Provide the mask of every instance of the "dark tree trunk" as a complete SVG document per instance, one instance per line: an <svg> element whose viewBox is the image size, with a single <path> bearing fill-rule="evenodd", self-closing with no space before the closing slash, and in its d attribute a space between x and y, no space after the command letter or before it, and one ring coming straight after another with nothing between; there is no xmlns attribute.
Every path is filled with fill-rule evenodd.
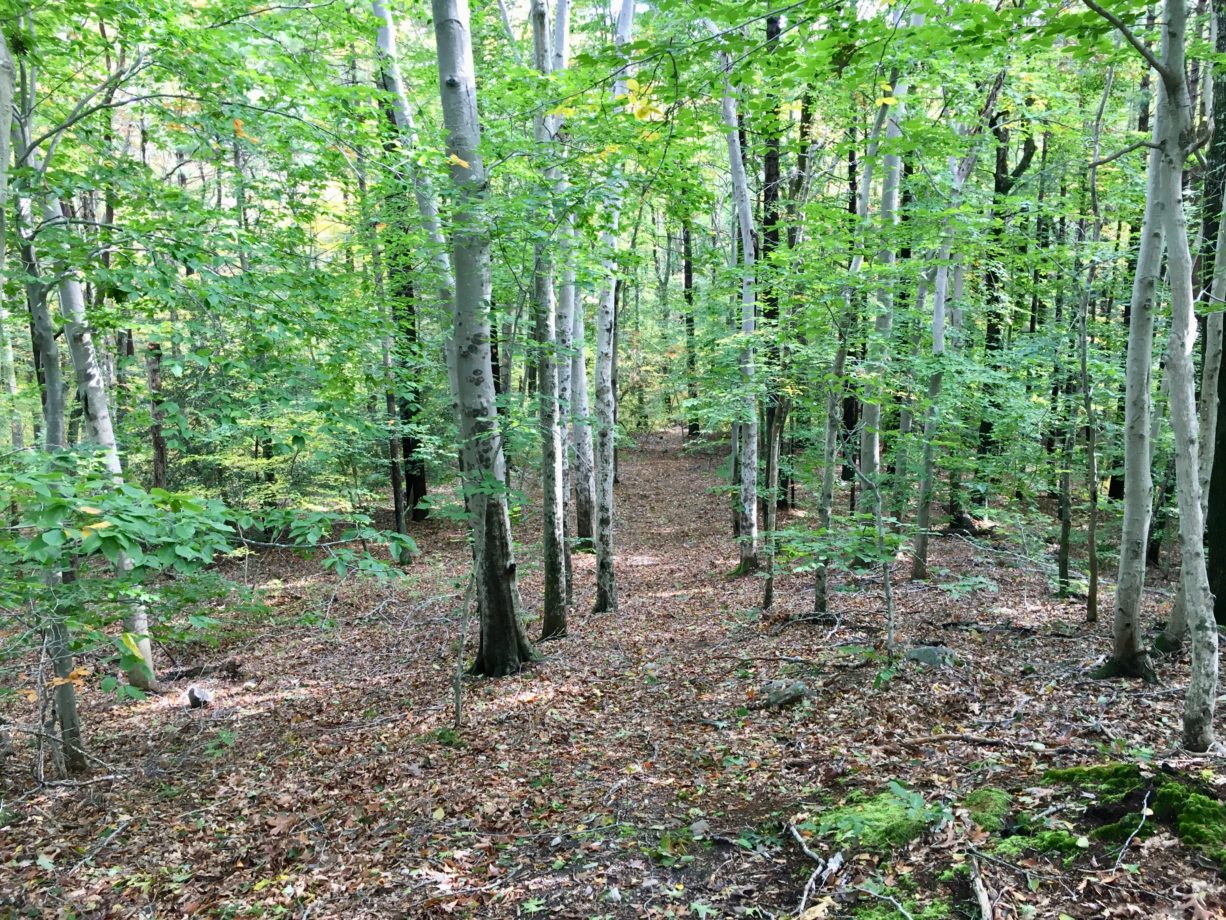
<svg viewBox="0 0 1226 920"><path fill-rule="evenodd" d="M682 224L683 258L683 295L685 306L685 345L687 396L690 405L687 432L689 437L694 438L700 435L700 424L695 413L694 404L698 397L695 331L693 261L691 223L687 215Z"/></svg>
<svg viewBox="0 0 1226 920"><path fill-rule="evenodd" d="M162 392L162 353L160 343L150 342L147 346L146 361L150 399L150 410L151 416L150 435L152 451L152 489L167 489L167 445L163 430Z"/></svg>

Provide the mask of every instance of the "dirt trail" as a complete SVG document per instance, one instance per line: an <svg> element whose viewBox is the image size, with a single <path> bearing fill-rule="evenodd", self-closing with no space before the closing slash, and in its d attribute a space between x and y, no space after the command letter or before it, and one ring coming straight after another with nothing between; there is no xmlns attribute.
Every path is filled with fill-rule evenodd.
<svg viewBox="0 0 1226 920"><path fill-rule="evenodd" d="M576 598L569 637L542 645L543 659L515 678L465 682L463 727L451 727L457 605L467 563L460 526L436 520L416 528L422 555L396 587L336 579L288 553L253 559L246 575L267 588L276 619L231 631L218 650L197 650L200 658L243 656L245 677L216 683L218 704L203 713L184 710L177 695L121 706L89 690L82 700L94 755L125 780L74 788L9 790L22 818L0 832L0 853L19 853L0 867L0 903L45 913L70 907L86 916L505 917L788 916L812 867L782 830L790 816L812 804L903 780L932 801L952 804L984 782L1024 789L1048 766L1101 758L1100 745L1168 752L1178 738L1178 695L1080 681L1104 642L1105 625L1086 629L1076 608L1049 600L1042 572L957 540L936 540L933 551L947 586L897 585L901 640L939 640L956 648L965 665L937 672L885 666L839 650L879 642L883 625L880 580L839 581L838 627L783 622L812 606L810 576L783 575L777 584L778 612L767 620L760 613L761 580L727 577L737 562L726 496L714 493L723 445L687 452L675 434L649 436L621 455L617 563L621 608L616 615L592 615L593 558L575 556ZM766 679L803 678L814 698L787 710L749 710ZM541 573L533 563L536 512L516 524L525 608L538 609ZM1071 916L1105 916L1088 903L1124 903L1131 889L1122 883L1068 893ZM925 839L902 857L928 879L949 865L948 844ZM852 916L856 895L847 887L883 872L873 857L846 870L837 916ZM1174 885L1188 867L1176 864L1141 880L1148 889ZM994 866L1000 885L1025 882ZM993 746L957 740L963 736L991 737Z"/></svg>

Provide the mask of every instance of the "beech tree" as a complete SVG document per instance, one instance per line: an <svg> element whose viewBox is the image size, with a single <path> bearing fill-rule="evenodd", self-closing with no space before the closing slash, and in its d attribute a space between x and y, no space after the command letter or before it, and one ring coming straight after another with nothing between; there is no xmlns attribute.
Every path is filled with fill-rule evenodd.
<svg viewBox="0 0 1226 920"><path fill-rule="evenodd" d="M455 269L453 329L449 348L457 390L457 409L462 440L464 488L471 522L477 602L481 617L480 645L474 671L496 677L516 672L534 655L521 623L516 565L507 504L502 488L505 461L494 392L489 323L490 277L488 229L480 212L486 197L486 172L481 158L476 76L473 61L470 15L467 0L432 0L438 63L438 72L451 175L458 192L452 220L452 258Z"/></svg>

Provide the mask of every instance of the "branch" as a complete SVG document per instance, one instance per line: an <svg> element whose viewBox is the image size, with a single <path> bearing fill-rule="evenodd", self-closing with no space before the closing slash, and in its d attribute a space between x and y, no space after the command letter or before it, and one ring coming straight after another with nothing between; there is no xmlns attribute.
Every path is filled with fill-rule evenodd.
<svg viewBox="0 0 1226 920"><path fill-rule="evenodd" d="M1150 141L1142 140L1136 142L1121 150L1107 157L1094 161L1089 164L1091 168L1096 168L1107 164L1126 155L1127 154L1141 148L1160 149L1160 145Z"/></svg>
<svg viewBox="0 0 1226 920"><path fill-rule="evenodd" d="M972 884L981 914L982 920L994 920L995 914L990 895L984 882L977 859L972 856L971 863L971 874Z"/></svg>
<svg viewBox="0 0 1226 920"><path fill-rule="evenodd" d="M1138 825L1132 832L1123 844L1113 867L1113 871L1119 870L1125 855L1132 842L1140 832L1144 826L1149 811L1148 804L1150 793L1148 789L1144 797L1141 810L1141 819Z"/></svg>
<svg viewBox="0 0 1226 920"><path fill-rule="evenodd" d="M1105 19L1118 30L1121 34L1141 55L1162 78L1168 86L1177 82L1177 76L1157 58L1149 47L1137 37L1119 16L1106 9L1094 0L1083 0L1084 4L1090 9Z"/></svg>
<svg viewBox="0 0 1226 920"><path fill-rule="evenodd" d="M1028 133L1024 142L1021 158L1019 159L1009 177L1011 188L1013 183L1016 183L1029 167L1037 150L1037 146L1032 133Z"/></svg>

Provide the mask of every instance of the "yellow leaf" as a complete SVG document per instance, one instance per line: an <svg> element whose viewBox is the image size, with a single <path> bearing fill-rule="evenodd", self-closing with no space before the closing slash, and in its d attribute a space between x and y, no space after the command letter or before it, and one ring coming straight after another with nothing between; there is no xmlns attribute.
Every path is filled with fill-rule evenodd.
<svg viewBox="0 0 1226 920"><path fill-rule="evenodd" d="M639 89L640 85L636 78L631 78L626 79L625 84L626 88L631 91L635 91Z"/></svg>
<svg viewBox="0 0 1226 920"><path fill-rule="evenodd" d="M893 96L884 96L876 101L876 105L881 106L890 106L896 104L898 100Z"/></svg>
<svg viewBox="0 0 1226 920"><path fill-rule="evenodd" d="M37 692L34 690L26 690L22 693L28 701L33 702L37 701Z"/></svg>
<svg viewBox="0 0 1226 920"><path fill-rule="evenodd" d="M243 121L238 118L233 119L234 132L237 137L243 138L247 137L243 127Z"/></svg>
<svg viewBox="0 0 1226 920"><path fill-rule="evenodd" d="M102 530L114 526L112 522L105 520L100 520L91 522L90 527L95 530Z"/></svg>
<svg viewBox="0 0 1226 920"><path fill-rule="evenodd" d="M456 165L462 168L466 169L470 168L470 163L463 159L453 152L449 155L448 160L451 164Z"/></svg>
<svg viewBox="0 0 1226 920"><path fill-rule="evenodd" d="M432 813L432 818L435 820L439 820L443 819L445 815L445 810L441 807L437 807Z"/></svg>
<svg viewBox="0 0 1226 920"><path fill-rule="evenodd" d="M101 515L103 510L90 506L83 506L78 510L84 514L97 515Z"/></svg>

